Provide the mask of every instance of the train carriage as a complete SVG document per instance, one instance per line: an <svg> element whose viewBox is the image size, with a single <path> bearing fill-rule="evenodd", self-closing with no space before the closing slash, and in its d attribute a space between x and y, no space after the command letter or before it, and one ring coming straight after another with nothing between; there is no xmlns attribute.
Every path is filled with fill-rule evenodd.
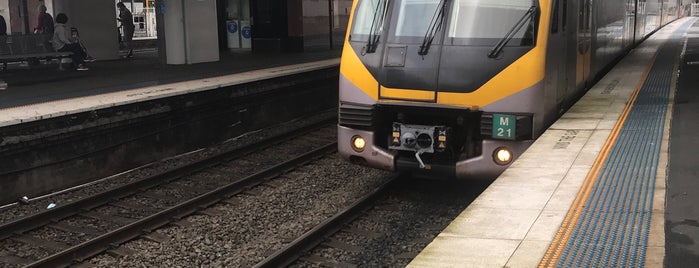
<svg viewBox="0 0 699 268"><path fill-rule="evenodd" d="M338 150L343 157L353 162L387 170L406 171L421 174L440 174L462 178L494 178L508 166L595 81L625 53L662 25L684 15L687 0L657 1L527 0L359 0L354 3L341 59L339 93Z"/></svg>

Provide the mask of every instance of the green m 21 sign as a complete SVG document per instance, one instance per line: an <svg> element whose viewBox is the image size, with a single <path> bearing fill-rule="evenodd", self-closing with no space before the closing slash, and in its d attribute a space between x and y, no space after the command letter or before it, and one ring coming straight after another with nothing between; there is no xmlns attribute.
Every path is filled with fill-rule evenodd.
<svg viewBox="0 0 699 268"><path fill-rule="evenodd" d="M492 137L496 139L514 140L516 136L516 116L512 115L500 114L493 114L493 122Z"/></svg>

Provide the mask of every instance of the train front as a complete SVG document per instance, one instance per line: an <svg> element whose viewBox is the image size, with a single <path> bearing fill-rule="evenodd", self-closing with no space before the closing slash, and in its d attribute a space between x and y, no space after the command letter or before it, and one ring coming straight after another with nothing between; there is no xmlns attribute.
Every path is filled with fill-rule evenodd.
<svg viewBox="0 0 699 268"><path fill-rule="evenodd" d="M418 173L451 175L461 178L494 178L531 144L533 137L539 135L545 110L541 101L546 98L543 89L546 34L540 34L548 17L548 1L514 0L357 0L354 4L341 61L338 137L338 149L341 155L352 162L382 169Z"/></svg>

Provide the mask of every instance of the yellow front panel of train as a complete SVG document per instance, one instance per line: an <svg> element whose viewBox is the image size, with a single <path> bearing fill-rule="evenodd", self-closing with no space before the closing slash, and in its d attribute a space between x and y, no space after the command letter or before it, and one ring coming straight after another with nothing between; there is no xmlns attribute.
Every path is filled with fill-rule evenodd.
<svg viewBox="0 0 699 268"><path fill-rule="evenodd" d="M544 0L539 2L541 10L536 45L532 49L499 73L486 82L483 86L470 93L438 92L428 89L387 88L379 85L378 81L364 65L349 43L349 29L345 40L340 69L340 73L356 86L378 103L379 97L388 99L427 102L435 102L435 93L437 104L466 107L483 107L533 86L542 81L545 73L545 58L551 8L551 1ZM356 0L351 9L355 10L357 6ZM352 12L349 22L353 21L354 12Z"/></svg>

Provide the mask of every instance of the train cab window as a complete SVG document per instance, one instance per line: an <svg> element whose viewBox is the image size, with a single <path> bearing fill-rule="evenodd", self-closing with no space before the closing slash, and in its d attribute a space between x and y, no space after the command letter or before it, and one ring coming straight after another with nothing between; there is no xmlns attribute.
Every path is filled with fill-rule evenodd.
<svg viewBox="0 0 699 268"><path fill-rule="evenodd" d="M439 7L440 1L438 0L403 0L399 6L398 14L395 28L396 28L394 36L397 37L423 37L428 30L431 20Z"/></svg>
<svg viewBox="0 0 699 268"><path fill-rule="evenodd" d="M384 19L388 8L388 0L361 0L358 4L350 34L350 41L366 41L369 35L376 34L380 35L383 28Z"/></svg>
<svg viewBox="0 0 699 268"><path fill-rule="evenodd" d="M538 16L530 11L537 1L527 0L502 0L498 1L466 0L456 0L452 9L449 21L447 36L451 39L452 44L457 45L494 45L512 30L517 30L512 37L508 45L532 45L531 39L535 30L533 26L537 24L536 20ZM527 24L518 28L518 24L523 22Z"/></svg>

